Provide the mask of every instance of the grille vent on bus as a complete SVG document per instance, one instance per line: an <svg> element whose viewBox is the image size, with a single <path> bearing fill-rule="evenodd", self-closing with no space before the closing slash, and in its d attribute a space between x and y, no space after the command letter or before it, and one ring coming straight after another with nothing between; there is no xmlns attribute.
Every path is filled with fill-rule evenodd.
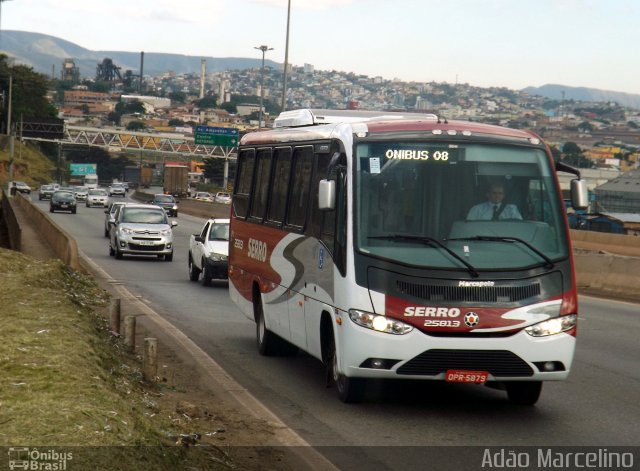
<svg viewBox="0 0 640 471"><path fill-rule="evenodd" d="M402 280L396 280L396 287L399 293L430 301L457 302L499 302L504 303L515 302L534 297L539 296L541 292L540 284L536 283L520 286L467 287L439 285L410 283Z"/></svg>
<svg viewBox="0 0 640 471"><path fill-rule="evenodd" d="M495 377L527 377L533 375L533 369L523 360L512 352L504 350L460 350L432 349L422 353L398 368L397 373L401 375L425 375L434 376L451 369L458 370L487 371Z"/></svg>

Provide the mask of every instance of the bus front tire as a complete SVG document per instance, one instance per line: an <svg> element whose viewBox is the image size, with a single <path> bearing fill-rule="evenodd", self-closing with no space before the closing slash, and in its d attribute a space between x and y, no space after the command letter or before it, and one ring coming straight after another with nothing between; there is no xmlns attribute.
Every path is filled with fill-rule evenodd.
<svg viewBox="0 0 640 471"><path fill-rule="evenodd" d="M511 403L519 405L534 405L538 400L540 396L542 387L542 381L515 381L513 382L505 382L508 398Z"/></svg>
<svg viewBox="0 0 640 471"><path fill-rule="evenodd" d="M366 386L366 382L365 378L348 377L337 371L337 358L334 338L332 333L329 342L327 363L329 370L328 375L330 382L336 387L338 398L345 403L358 403L362 401Z"/></svg>

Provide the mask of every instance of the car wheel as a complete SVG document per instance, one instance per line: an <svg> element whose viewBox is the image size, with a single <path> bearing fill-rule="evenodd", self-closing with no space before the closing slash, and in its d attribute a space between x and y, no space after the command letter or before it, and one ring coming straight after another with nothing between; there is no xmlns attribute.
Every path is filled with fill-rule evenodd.
<svg viewBox="0 0 640 471"><path fill-rule="evenodd" d="M54 208L52 207L50 207L50 213L54 213Z"/></svg>
<svg viewBox="0 0 640 471"><path fill-rule="evenodd" d="M109 237L109 231L105 229L104 232L104 237Z"/></svg>
<svg viewBox="0 0 640 471"><path fill-rule="evenodd" d="M202 266L202 285L205 286L211 286L212 275L210 271L207 267L204 258L201 262Z"/></svg>
<svg viewBox="0 0 640 471"><path fill-rule="evenodd" d="M173 259L173 252L169 253L171 254L166 254L164 258L165 261L171 262Z"/></svg>
<svg viewBox="0 0 640 471"><path fill-rule="evenodd" d="M122 259L123 257L123 255L119 248L119 243L117 239L116 238L115 244L116 242L115 253L115 258L118 259Z"/></svg>
<svg viewBox="0 0 640 471"><path fill-rule="evenodd" d="M76 214L76 209L74 209L72 210L71 211L72 214Z"/></svg>
<svg viewBox="0 0 640 471"><path fill-rule="evenodd" d="M194 265L192 261L191 256L189 256L189 277L190 281L198 281L198 279L200 275L200 269L199 271L195 265Z"/></svg>
<svg viewBox="0 0 640 471"><path fill-rule="evenodd" d="M329 341L327 353L327 365L328 371L327 375L330 383L336 386L337 393L340 400L345 403L354 403L361 402L363 398L366 385L366 380L362 378L358 378L348 377L343 374L338 372L337 363L338 365L334 336L332 331L329 337Z"/></svg>
<svg viewBox="0 0 640 471"><path fill-rule="evenodd" d="M110 243L109 245L109 256L114 256L115 254L115 252L112 246L111 245Z"/></svg>
<svg viewBox="0 0 640 471"><path fill-rule="evenodd" d="M542 387L542 381L515 381L513 382L505 382L508 398L511 403L519 405L533 405L538 401Z"/></svg>

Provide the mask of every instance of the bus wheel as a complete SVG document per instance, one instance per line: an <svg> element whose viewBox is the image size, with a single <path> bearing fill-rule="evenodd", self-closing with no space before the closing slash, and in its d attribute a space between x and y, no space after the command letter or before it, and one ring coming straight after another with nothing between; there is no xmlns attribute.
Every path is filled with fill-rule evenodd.
<svg viewBox="0 0 640 471"><path fill-rule="evenodd" d="M254 301L254 311L256 322L256 337L259 354L266 356L272 356L278 354L280 349L279 346L279 338L267 329L266 326L261 300L259 299Z"/></svg>
<svg viewBox="0 0 640 471"><path fill-rule="evenodd" d="M508 397L510 402L519 405L533 405L538 401L542 387L542 381L516 381L514 382L505 382Z"/></svg>
<svg viewBox="0 0 640 471"><path fill-rule="evenodd" d="M327 362L328 376L331 383L335 384L338 396L341 401L345 403L357 403L362 401L364 394L366 383L366 379L360 378L348 377L338 372L337 365L338 364L334 337L331 333L329 341Z"/></svg>

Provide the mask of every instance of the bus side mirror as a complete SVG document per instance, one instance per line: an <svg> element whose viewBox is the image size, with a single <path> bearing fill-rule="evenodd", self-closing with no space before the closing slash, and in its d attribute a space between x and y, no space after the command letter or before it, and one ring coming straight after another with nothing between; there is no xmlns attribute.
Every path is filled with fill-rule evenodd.
<svg viewBox="0 0 640 471"><path fill-rule="evenodd" d="M319 182L318 194L319 208L321 210L331 210L335 209L336 191L336 184L335 180L328 180L324 179Z"/></svg>
<svg viewBox="0 0 640 471"><path fill-rule="evenodd" d="M584 209L588 208L589 201L588 200L588 190L586 180L578 179L571 180L571 188L570 186L572 206L575 209Z"/></svg>

